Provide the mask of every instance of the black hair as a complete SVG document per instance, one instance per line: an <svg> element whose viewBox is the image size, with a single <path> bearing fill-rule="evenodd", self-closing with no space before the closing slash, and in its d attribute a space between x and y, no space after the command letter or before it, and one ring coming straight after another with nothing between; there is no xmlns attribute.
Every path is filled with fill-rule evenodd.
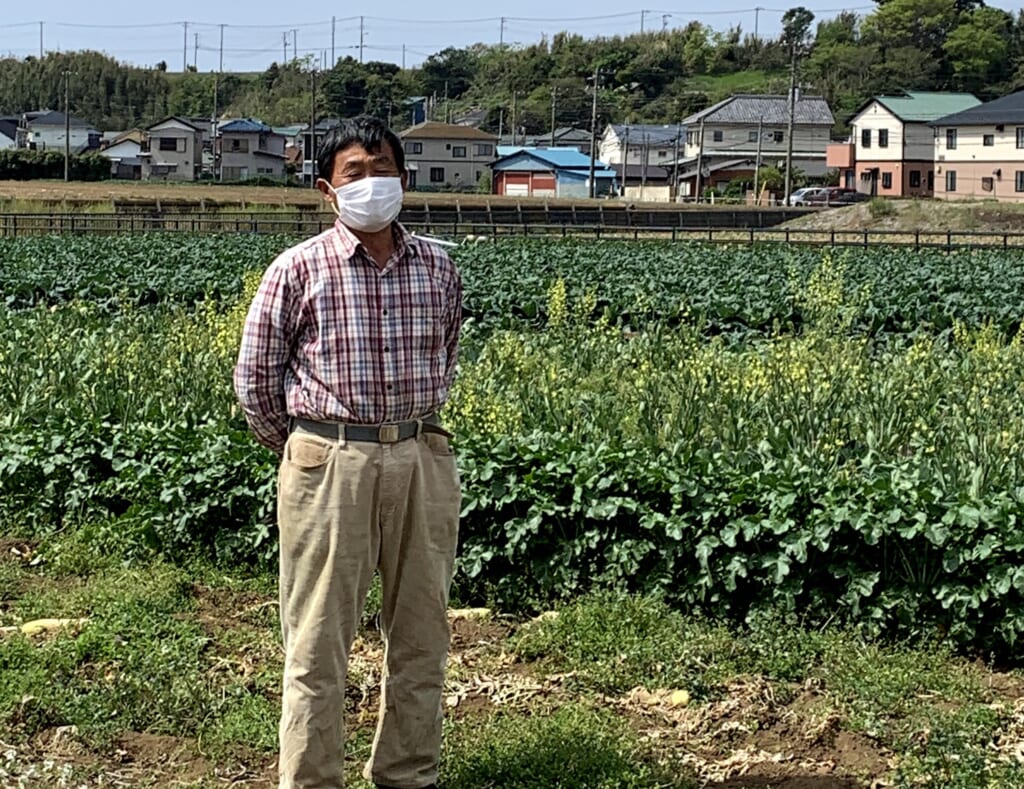
<svg viewBox="0 0 1024 789"><path fill-rule="evenodd" d="M324 137L316 153L317 175L329 182L333 173L335 157L340 152L353 145L359 145L371 153L378 153L385 142L391 147L399 173L405 172L405 159L402 144L397 135L381 119L368 115L361 115L356 117L342 120L339 125L331 129Z"/></svg>

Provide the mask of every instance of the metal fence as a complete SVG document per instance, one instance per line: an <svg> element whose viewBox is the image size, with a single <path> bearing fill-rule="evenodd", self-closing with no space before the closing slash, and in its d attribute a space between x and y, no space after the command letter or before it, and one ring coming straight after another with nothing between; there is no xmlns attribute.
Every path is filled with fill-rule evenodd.
<svg viewBox="0 0 1024 789"><path fill-rule="evenodd" d="M469 236L497 239L511 237L551 237L610 238L644 240L698 241L715 244L747 244L772 243L841 246L896 246L914 248L1024 248L1024 233L969 231L821 230L755 226L689 226L683 223L694 216L685 212L646 212L660 215L642 217L653 222L637 223L637 217L620 212L609 222L586 222L592 217L576 216L577 222L552 222L549 214L544 217L547 221L533 221L530 215L519 216L520 222L488 221L482 216L453 217L450 211L431 215L402 214L402 222L411 230L451 240L462 240ZM282 234L306 237L330 228L334 217L324 214L231 213L163 213L154 215L113 213L0 214L0 237L65 233L111 234L161 232Z"/></svg>

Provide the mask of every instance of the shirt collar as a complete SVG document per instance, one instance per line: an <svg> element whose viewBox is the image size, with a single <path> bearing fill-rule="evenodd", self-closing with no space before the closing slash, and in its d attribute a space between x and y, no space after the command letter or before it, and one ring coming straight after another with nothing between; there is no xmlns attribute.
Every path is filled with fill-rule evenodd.
<svg viewBox="0 0 1024 789"><path fill-rule="evenodd" d="M343 260L351 262L359 252L366 254L365 249L360 241L350 229L342 223L341 218L337 218L334 225ZM417 248L412 235L396 220L392 225L392 231L395 242L395 257L399 262L409 259L417 254Z"/></svg>

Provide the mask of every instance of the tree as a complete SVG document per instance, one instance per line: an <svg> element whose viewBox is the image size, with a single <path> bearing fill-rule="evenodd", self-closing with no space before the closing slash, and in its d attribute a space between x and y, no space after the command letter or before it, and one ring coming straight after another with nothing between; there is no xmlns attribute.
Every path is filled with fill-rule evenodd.
<svg viewBox="0 0 1024 789"><path fill-rule="evenodd" d="M985 84L1002 81L1008 77L1009 66L1008 55L1011 44L1012 17L1002 10L991 8L979 8L963 16L960 24L950 32L945 41L943 48L951 64L955 84L959 89L974 92L983 92Z"/></svg>

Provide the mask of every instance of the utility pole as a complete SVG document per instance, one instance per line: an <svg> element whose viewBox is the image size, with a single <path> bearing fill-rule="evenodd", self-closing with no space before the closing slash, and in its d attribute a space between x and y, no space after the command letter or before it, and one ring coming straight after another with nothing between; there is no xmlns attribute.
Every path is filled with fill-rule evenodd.
<svg viewBox="0 0 1024 789"><path fill-rule="evenodd" d="M758 39L759 19L759 12L766 9L760 7L755 7L754 10L755 14L754 35L754 39L757 40Z"/></svg>
<svg viewBox="0 0 1024 789"><path fill-rule="evenodd" d="M188 38L188 23L186 20L183 24L184 31L183 46L183 64L182 71L183 73L187 72L187 68L188 64L187 60Z"/></svg>
<svg viewBox="0 0 1024 789"><path fill-rule="evenodd" d="M219 56L219 67L218 71L220 75L223 73L224 32L225 24L219 24L220 33Z"/></svg>
<svg viewBox="0 0 1024 789"><path fill-rule="evenodd" d="M316 70L315 68L310 71L311 85L311 104L310 127L310 147L309 156L311 163L310 171L311 173L311 187L316 189L317 173L317 169L315 145L316 115ZM328 174L328 180L334 174Z"/></svg>
<svg viewBox="0 0 1024 789"><path fill-rule="evenodd" d="M630 127L626 125L624 133L623 156L622 188L624 197L627 184L628 174L628 162L630 143L629 145L630 131Z"/></svg>
<svg viewBox="0 0 1024 789"><path fill-rule="evenodd" d="M500 20L499 43L499 47L504 45L504 35L506 23L506 17L501 17Z"/></svg>
<svg viewBox="0 0 1024 789"><path fill-rule="evenodd" d="M511 115L510 124L512 136L512 146L515 146L517 141L517 101L518 91L513 91L511 110Z"/></svg>
<svg viewBox="0 0 1024 789"><path fill-rule="evenodd" d="M218 124L217 117L218 113L219 85L220 74L216 72L214 84L213 113L211 123L211 135L214 173L219 179L220 173L218 143Z"/></svg>
<svg viewBox="0 0 1024 789"><path fill-rule="evenodd" d="M403 43L402 48L402 71L406 70L406 44Z"/></svg>
<svg viewBox="0 0 1024 789"><path fill-rule="evenodd" d="M589 171L589 197L593 199L596 195L595 172L596 140L597 110L599 69L595 67L593 75L593 81L592 88L593 92L591 120L591 141Z"/></svg>
<svg viewBox="0 0 1024 789"><path fill-rule="evenodd" d="M297 35L297 29L292 29L292 41L293 59L298 60Z"/></svg>
<svg viewBox="0 0 1024 789"><path fill-rule="evenodd" d="M668 21L672 16L672 14L664 13L662 16L662 34L666 33L668 28Z"/></svg>
<svg viewBox="0 0 1024 789"><path fill-rule="evenodd" d="M287 55L288 45L287 36L287 32L282 32L283 48L283 58L282 65L286 65L288 61Z"/></svg>
<svg viewBox="0 0 1024 789"><path fill-rule="evenodd" d="M640 10L640 34L643 35L645 31L645 17L648 12L645 10Z"/></svg>
<svg viewBox="0 0 1024 789"><path fill-rule="evenodd" d="M555 134L556 114L557 86L552 86L551 113L550 147L554 148L556 143Z"/></svg>
<svg viewBox="0 0 1024 789"><path fill-rule="evenodd" d="M763 117L759 119L757 135L757 144L755 162L754 184L753 187L755 205L760 205L759 192L759 171L761 166L762 156Z"/></svg>
<svg viewBox="0 0 1024 789"><path fill-rule="evenodd" d="M70 140L70 117L69 94L69 87L71 71L66 69L63 73L65 78L64 102L65 120L65 146L64 169L64 181L69 182Z"/></svg>
<svg viewBox="0 0 1024 789"><path fill-rule="evenodd" d="M647 171L649 155L649 135L645 131L642 138L641 157L641 185L640 198L643 202L645 195Z"/></svg>
<svg viewBox="0 0 1024 789"><path fill-rule="evenodd" d="M333 68L336 63L335 45L336 33L336 17L332 15L331 20L331 58L330 67Z"/></svg>
<svg viewBox="0 0 1024 789"><path fill-rule="evenodd" d="M679 150L680 140L682 133L682 122L677 123L677 133L674 140L673 167L673 182L670 192L673 202L678 202L678 183L679 161Z"/></svg>
<svg viewBox="0 0 1024 789"><path fill-rule="evenodd" d="M795 45L792 49L789 95L789 106L787 130L787 146L784 194L785 205L790 206L790 201L793 149L793 136L795 121L796 83L796 48Z"/></svg>
<svg viewBox="0 0 1024 789"><path fill-rule="evenodd" d="M44 22L40 21L39 24L39 56L42 60L44 56Z"/></svg>
<svg viewBox="0 0 1024 789"><path fill-rule="evenodd" d="M361 64L364 59L364 42L365 36L364 17L360 15L360 24L359 47L359 60Z"/></svg>
<svg viewBox="0 0 1024 789"><path fill-rule="evenodd" d="M703 144L704 142L704 118L702 117L700 122L699 133L696 177L695 184L695 201L699 203L701 199L702 177Z"/></svg>
<svg viewBox="0 0 1024 789"><path fill-rule="evenodd" d="M499 107L499 117L498 132L499 142L503 134L504 116L504 109Z"/></svg>
<svg viewBox="0 0 1024 789"><path fill-rule="evenodd" d="M197 65L199 42L199 34L197 31L194 35L193 67L197 72Z"/></svg>

